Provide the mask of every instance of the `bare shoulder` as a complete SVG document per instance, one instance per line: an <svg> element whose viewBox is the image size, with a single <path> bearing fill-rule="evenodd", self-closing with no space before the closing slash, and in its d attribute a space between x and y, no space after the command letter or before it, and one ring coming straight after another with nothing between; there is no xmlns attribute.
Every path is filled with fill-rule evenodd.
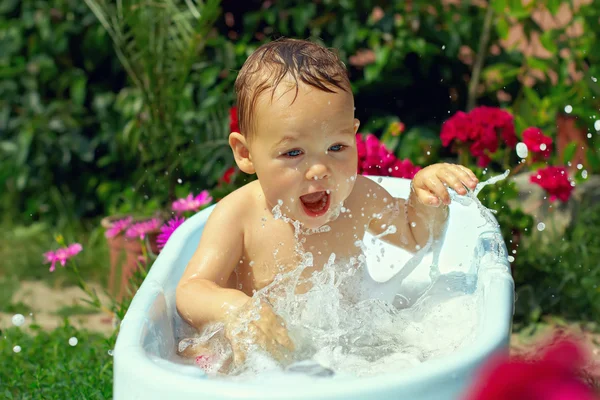
<svg viewBox="0 0 600 400"><path fill-rule="evenodd" d="M234 226L242 227L249 213L249 211L255 208L254 206L256 202L256 192L258 181L253 181L241 187L229 194L218 202L211 214L208 221L215 220L231 222L235 222ZM226 229L232 229L231 225Z"/></svg>

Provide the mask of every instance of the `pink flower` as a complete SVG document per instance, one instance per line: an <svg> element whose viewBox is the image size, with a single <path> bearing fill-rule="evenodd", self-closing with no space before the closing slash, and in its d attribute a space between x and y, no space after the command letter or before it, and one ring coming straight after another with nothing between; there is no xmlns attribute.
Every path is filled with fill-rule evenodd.
<svg viewBox="0 0 600 400"><path fill-rule="evenodd" d="M239 122L238 118L237 107L236 108L235 106L230 108L230 132L238 132L240 131Z"/></svg>
<svg viewBox="0 0 600 400"><path fill-rule="evenodd" d="M179 213L187 211L198 211L202 207L208 204L212 201L212 198L207 190L205 190L194 197L191 192L186 198L182 198L175 201L172 205L172 209Z"/></svg>
<svg viewBox="0 0 600 400"><path fill-rule="evenodd" d="M540 128L534 127L529 127L523 131L522 138L523 136L523 143L527 146L528 150L534 153L540 153L544 158L548 158L550 155L552 142L552 138L544 135Z"/></svg>
<svg viewBox="0 0 600 400"><path fill-rule="evenodd" d="M129 238L138 238L141 240L145 239L146 235L151 232L156 230L161 226L161 222L158 218L154 218L149 220L133 224L125 231L125 236Z"/></svg>
<svg viewBox="0 0 600 400"><path fill-rule="evenodd" d="M509 361L508 356L495 357L482 369L474 386L466 398L468 400L573 400L592 400L597 398L592 389L584 384L579 375L583 370L585 359L582 349L573 342L563 339L545 350L540 359L529 361L517 358Z"/></svg>
<svg viewBox="0 0 600 400"><path fill-rule="evenodd" d="M160 228L160 232L157 238L157 242L158 248L162 250L175 230L186 220L182 216L181 218L176 216L170 220Z"/></svg>
<svg viewBox="0 0 600 400"><path fill-rule="evenodd" d="M52 273L55 269L56 262L60 262L61 266L65 266L67 260L71 258L77 254L82 251L82 245L78 243L74 243L66 247L61 248L55 251L49 251L43 254L45 259L44 263L51 263L49 270Z"/></svg>
<svg viewBox="0 0 600 400"><path fill-rule="evenodd" d="M397 160L392 166L391 176L400 178L413 179L417 172L421 170L421 167L415 165L408 159L403 160Z"/></svg>
<svg viewBox="0 0 600 400"><path fill-rule="evenodd" d="M537 174L532 175L530 178L530 182L535 183L542 187L550 196L549 200L554 202L557 198L563 202L567 202L569 199L574 187L569 179L567 170L563 167L548 166L537 171Z"/></svg>
<svg viewBox="0 0 600 400"><path fill-rule="evenodd" d="M110 238L112 238L116 236L122 232L126 230L126 228L130 225L132 221L132 217L128 217L123 219L119 220L113 222L111 227L105 232L105 237Z"/></svg>
<svg viewBox="0 0 600 400"><path fill-rule="evenodd" d="M412 179L416 173L420 170L420 167L414 166L410 160L398 160L393 153L388 150L373 134L368 134L364 140L361 134L356 135L358 159L358 168L357 172L364 175L385 176Z"/></svg>

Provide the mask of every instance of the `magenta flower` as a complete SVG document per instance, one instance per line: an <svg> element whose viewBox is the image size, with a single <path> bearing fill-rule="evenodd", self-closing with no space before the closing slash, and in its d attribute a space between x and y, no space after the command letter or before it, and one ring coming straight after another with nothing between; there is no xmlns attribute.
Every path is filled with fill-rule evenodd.
<svg viewBox="0 0 600 400"><path fill-rule="evenodd" d="M160 228L160 232L157 238L157 242L158 248L162 250L175 230L185 221L185 218L176 216L170 220Z"/></svg>
<svg viewBox="0 0 600 400"><path fill-rule="evenodd" d="M209 204L212 200L212 198L207 190L205 190L194 197L191 192L186 198L182 198L175 201L172 205L173 210L179 213L187 211L198 211L202 207Z"/></svg>
<svg viewBox="0 0 600 400"><path fill-rule="evenodd" d="M116 236L127 229L127 227L131 224L132 220L132 217L129 217L119 220L113 222L111 227L105 232L105 237L110 238L112 238Z"/></svg>
<svg viewBox="0 0 600 400"><path fill-rule="evenodd" d="M125 235L128 238L138 238L141 240L145 239L146 235L151 232L156 230L161 226L161 222L158 218L154 218L149 220L133 224L126 230Z"/></svg>
<svg viewBox="0 0 600 400"><path fill-rule="evenodd" d="M52 272L55 270L56 263L60 262L61 266L65 266L67 260L79 253L82 249L82 245L78 243L74 243L66 247L61 248L55 251L49 251L43 254L45 259L44 263L51 263L49 271Z"/></svg>

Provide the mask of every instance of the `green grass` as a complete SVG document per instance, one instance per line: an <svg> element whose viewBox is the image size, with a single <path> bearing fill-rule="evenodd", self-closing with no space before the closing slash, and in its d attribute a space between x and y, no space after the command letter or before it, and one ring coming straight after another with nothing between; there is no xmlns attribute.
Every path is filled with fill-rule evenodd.
<svg viewBox="0 0 600 400"><path fill-rule="evenodd" d="M113 359L107 352L114 348L114 337L106 338L101 335L81 330L77 330L66 322L63 326L52 331L45 331L34 325L29 326L35 334L28 334L16 326L3 331L0 343L0 398L25 400L32 399L62 400L67 399L112 399L112 377ZM73 336L79 340L76 346L69 345L69 340ZM21 346L21 352L15 353L13 349L15 345Z"/></svg>
<svg viewBox="0 0 600 400"><path fill-rule="evenodd" d="M26 280L44 280L51 284L73 285L77 283L71 274L63 273L62 267L58 266L55 272L49 272L49 265L43 263L43 252L59 248L54 237L59 234L63 235L67 243L80 242L84 249L75 259L81 274L84 279L105 284L110 269L107 244L103 235L103 229L99 227L99 223L91 222L81 223L63 224L63 226L53 226L43 223L37 223L27 226L1 226L0 228L3 233L0 237L0 280L15 279L19 281Z"/></svg>
<svg viewBox="0 0 600 400"><path fill-rule="evenodd" d="M63 306L53 314L66 318L71 317L69 316L88 315L95 314L99 312L96 308L89 306L85 306L77 304L72 306Z"/></svg>

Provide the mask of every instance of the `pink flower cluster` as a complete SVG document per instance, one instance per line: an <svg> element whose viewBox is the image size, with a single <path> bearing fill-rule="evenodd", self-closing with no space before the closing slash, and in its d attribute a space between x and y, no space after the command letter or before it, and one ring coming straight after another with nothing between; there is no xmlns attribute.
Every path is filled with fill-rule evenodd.
<svg viewBox="0 0 600 400"><path fill-rule="evenodd" d="M131 223L133 219L132 217L127 217L123 219L122 219L112 222L111 227L105 231L105 237L109 238L113 238L123 232L128 228Z"/></svg>
<svg viewBox="0 0 600 400"><path fill-rule="evenodd" d="M477 157L477 162L479 166L487 166L491 160L490 156L498 150L501 138L507 146L514 147L517 142L515 131L513 116L509 113L499 108L493 107L482 106L474 109L468 113L458 112L445 122L442 127L440 135L443 146L447 147L453 142L468 145L469 150L473 156Z"/></svg>
<svg viewBox="0 0 600 400"><path fill-rule="evenodd" d="M415 165L408 159L402 160L398 160L393 153L388 150L373 134L368 134L364 140L361 134L357 134L356 137L358 157L358 173L365 175L388 176L411 179L421 168Z"/></svg>
<svg viewBox="0 0 600 400"><path fill-rule="evenodd" d="M145 239L147 234L157 230L160 227L161 223L160 219L154 218L149 220L133 224L126 229L125 236L128 238L138 238L141 240Z"/></svg>
<svg viewBox="0 0 600 400"><path fill-rule="evenodd" d="M162 250L175 230L185 221L185 218L176 216L160 227L160 232L157 238L157 244L159 249Z"/></svg>
<svg viewBox="0 0 600 400"><path fill-rule="evenodd" d="M204 206L208 205L213 200L207 189L195 196L191 193L185 198L179 199L172 203L172 209L177 212L180 213L188 211L197 211Z"/></svg>
<svg viewBox="0 0 600 400"><path fill-rule="evenodd" d="M78 243L74 243L66 247L64 247L54 251L49 251L43 254L45 259L44 263L51 263L49 270L52 273L55 269L56 263L58 262L64 267L67 260L78 254L78 253L82 251L82 245Z"/></svg>
<svg viewBox="0 0 600 400"><path fill-rule="evenodd" d="M547 158L550 156L552 143L552 138L544 135L540 128L534 127L529 127L523 131L522 138L523 142L527 147L528 151L534 153L539 154L545 158Z"/></svg>
<svg viewBox="0 0 600 400"><path fill-rule="evenodd" d="M532 175L530 178L530 182L535 183L542 187L549 195L549 200L554 201L558 199L563 202L567 202L574 188L573 182L569 179L568 171L563 167L549 166L537 171L537 174Z"/></svg>

